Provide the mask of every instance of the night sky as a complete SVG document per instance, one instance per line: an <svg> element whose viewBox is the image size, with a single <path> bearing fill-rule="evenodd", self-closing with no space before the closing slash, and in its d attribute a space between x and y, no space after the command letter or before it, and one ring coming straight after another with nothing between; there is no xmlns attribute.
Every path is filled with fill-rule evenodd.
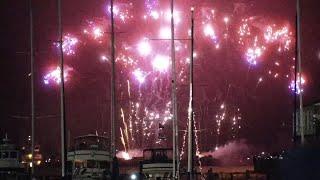
<svg viewBox="0 0 320 180"><path fill-rule="evenodd" d="M249 144L268 151L276 151L289 147L291 142L294 93L288 87L294 75L291 66L295 64L292 59L295 55L295 3L291 0L260 0L256 1L244 0L188 1L176 0L176 7L180 14L180 21L176 25L176 38L187 38L190 25L190 7L195 6L195 50L197 54L195 58L195 117L198 128L203 130L199 134L200 151L208 151L232 141L243 139ZM162 27L170 27L170 23L160 15L159 19L152 19L151 10L166 11L170 8L169 0L159 2L155 0L135 1L115 0L120 13L115 16L116 30L117 76L117 149L123 151L124 147L120 140L120 126L125 132L120 107L124 112L125 122L129 124L130 118L134 124L125 148L133 148L156 146L171 146L171 121L163 122L170 99L170 67L162 72L153 64L157 54L170 57L170 41L149 40L153 47L151 53L143 57L137 50L137 43L144 38L156 39ZM64 54L65 64L72 69L66 81L66 111L67 125L72 137L90 133L109 133L110 85L110 62L101 60L101 54L110 57L110 24L107 0L64 0L63 5L63 32L78 38L79 42L73 55ZM29 14L27 1L13 1L5 0L0 2L2 25L0 29L1 39L1 87L0 136L6 133L16 142L21 145L31 133L30 111L29 42ZM58 38L57 25L57 5L55 0L34 0L35 89L36 113L36 142L40 144L45 153L59 152L60 137L59 100L59 85L52 81L48 84L44 84L44 76L51 70L56 68L59 58L58 50L55 44ZM319 42L320 38L320 15L318 11L319 3L315 0L302 0L302 60L303 76L306 80L303 94L305 104L320 99L320 54ZM176 54L178 77L178 93L179 129L186 129L188 100L188 63L186 59L190 54L190 42L181 40L177 44L184 48ZM279 43L268 44L262 40L265 27L270 24L278 28L289 27L291 42L289 50L277 51ZM254 41L256 35L266 48L261 56L257 58L257 65L250 64L246 55L248 45ZM252 34L244 39L244 44L240 44L238 31L244 19L248 19ZM216 116L222 113L221 104L226 106L226 118L222 123L217 146L217 129ZM156 143L159 123L164 123L164 133L168 140L159 144ZM102 37L92 37L89 30L97 25L103 29ZM144 72L144 79L142 83L136 80L133 72L138 69ZM215 37L202 31L208 23L215 29ZM241 116L241 120L232 125L233 116ZM212 8L215 12L213 16L208 18L208 14ZM160 117L151 117L150 112L158 113ZM223 17L228 17L231 22L223 23ZM142 108L130 113L138 104ZM121 19L121 12L130 14ZM132 58L134 62L124 61L128 57ZM179 137L182 141L183 134L182 130ZM130 85L130 95L128 91L128 81ZM84 34L85 28L90 33ZM275 63L280 62L279 68Z"/></svg>

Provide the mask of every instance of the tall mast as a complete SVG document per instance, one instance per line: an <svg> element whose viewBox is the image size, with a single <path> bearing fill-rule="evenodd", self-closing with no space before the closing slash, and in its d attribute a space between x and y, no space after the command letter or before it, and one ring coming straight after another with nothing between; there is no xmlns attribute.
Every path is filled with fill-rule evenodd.
<svg viewBox="0 0 320 180"><path fill-rule="evenodd" d="M64 66L63 49L62 47L63 43L62 18L61 11L62 5L61 0L58 0L58 28L59 40L60 60L60 80L61 78L60 87L60 103L61 129L61 171L62 179L64 179L67 175L67 170L66 166L67 162L67 151L66 146L67 148L66 139L66 124L65 101L64 72Z"/></svg>
<svg viewBox="0 0 320 180"><path fill-rule="evenodd" d="M301 141L301 145L304 145L305 141L304 132L304 126L305 124L303 116L303 107L302 90L301 92L302 84L302 78L301 55L301 13L300 4L300 0L298 0L296 1L297 21L297 56L298 67L297 69L298 73L298 77L299 85L300 90L297 91L297 88L295 88L296 94L298 91L299 101L299 113L300 127ZM296 77L297 75L297 74L295 75ZM296 82L295 83L296 85Z"/></svg>
<svg viewBox="0 0 320 180"><path fill-rule="evenodd" d="M115 119L116 112L115 93L115 47L114 42L115 44L114 29L114 23L113 0L111 0L111 154L112 160L115 156Z"/></svg>
<svg viewBox="0 0 320 180"><path fill-rule="evenodd" d="M34 98L34 56L33 37L33 15L32 4L32 0L29 0L29 9L30 27L30 77L31 95L31 156L32 154L31 163L32 164L31 171L31 177L35 176L34 175L34 147L35 141L34 143L35 137L34 133L35 115L35 110L34 105L35 107Z"/></svg>
<svg viewBox="0 0 320 180"><path fill-rule="evenodd" d="M194 120L193 101L193 61L194 41L194 9L192 6L191 11L191 45L190 64L190 95L189 100L188 119L188 165L187 170L189 178L189 180L193 180L194 178L194 147L193 149L194 143L194 128Z"/></svg>
<svg viewBox="0 0 320 180"><path fill-rule="evenodd" d="M175 47L174 40L175 42L174 29L174 5L173 0L171 0L171 55L172 71L171 69L172 77L172 101L173 121L172 119L173 130L172 134L173 140L173 178L175 179L179 178L179 163L178 134L177 112L177 108L176 89L176 73L175 54Z"/></svg>

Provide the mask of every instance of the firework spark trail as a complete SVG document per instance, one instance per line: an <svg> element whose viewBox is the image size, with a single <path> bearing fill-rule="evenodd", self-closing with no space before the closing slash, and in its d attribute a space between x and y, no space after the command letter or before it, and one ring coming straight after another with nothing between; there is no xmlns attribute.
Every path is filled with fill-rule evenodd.
<svg viewBox="0 0 320 180"><path fill-rule="evenodd" d="M127 152L127 148L123 134L123 131L121 127L120 128L120 134L121 134L120 138L124 148L124 151Z"/></svg>
<svg viewBox="0 0 320 180"><path fill-rule="evenodd" d="M241 128L240 123L241 119L242 121L241 113L239 108L237 108L236 113L235 111L231 121L232 123L232 138L234 139L236 138L237 130L239 130Z"/></svg>
<svg viewBox="0 0 320 180"><path fill-rule="evenodd" d="M196 126L196 120L195 115L193 115L194 117L193 116L194 124L193 122L194 127L193 127L195 131L194 136L195 134L195 138L196 152L196 156L198 156L198 160L200 173L202 176L202 166L200 158L201 152L200 154L199 139L197 133L199 130L197 132Z"/></svg>
<svg viewBox="0 0 320 180"><path fill-rule="evenodd" d="M221 128L221 124L224 119L225 119L226 113L226 109L227 109L225 105L225 103L224 103L220 105L220 110L222 111L221 114L217 114L216 117L217 128L216 130L217 134L216 139L216 148L219 144L219 138L221 131L220 133Z"/></svg>
<svg viewBox="0 0 320 180"><path fill-rule="evenodd" d="M129 120L128 118L129 124L129 130L131 139L134 143L133 129L132 116L132 110L131 105L132 107L131 94L130 82L131 81L127 80L128 93L129 101Z"/></svg>
<svg viewBox="0 0 320 180"><path fill-rule="evenodd" d="M124 130L125 136L127 141L128 149L130 149L130 143L128 142L130 142L129 138L128 127L126 122L125 119L123 108L121 108L121 117L123 122L124 128L125 132Z"/></svg>
<svg viewBox="0 0 320 180"><path fill-rule="evenodd" d="M183 156L185 153L186 138L187 136L187 130L185 130L183 135L183 139L182 137L183 141L180 153L180 162L182 160ZM188 123L187 121L187 126L185 127L188 127Z"/></svg>

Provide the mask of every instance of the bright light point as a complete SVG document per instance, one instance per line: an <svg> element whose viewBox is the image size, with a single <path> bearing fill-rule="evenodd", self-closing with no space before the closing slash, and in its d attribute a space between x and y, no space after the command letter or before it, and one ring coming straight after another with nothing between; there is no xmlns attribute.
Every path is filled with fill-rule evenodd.
<svg viewBox="0 0 320 180"><path fill-rule="evenodd" d="M153 68L158 71L162 72L166 72L169 67L170 63L169 57L161 55L157 55L154 59L152 63Z"/></svg>
<svg viewBox="0 0 320 180"><path fill-rule="evenodd" d="M191 7L191 11L194 11L194 7Z"/></svg>
<svg viewBox="0 0 320 180"><path fill-rule="evenodd" d="M229 17L224 17L223 21L227 24L229 21Z"/></svg>
<svg viewBox="0 0 320 180"><path fill-rule="evenodd" d="M137 179L137 175L135 174L131 174L130 179L132 180L136 180Z"/></svg>
<svg viewBox="0 0 320 180"><path fill-rule="evenodd" d="M100 60L104 62L108 61L108 58L104 55L103 54L100 58Z"/></svg>
<svg viewBox="0 0 320 180"><path fill-rule="evenodd" d="M261 76L258 81L259 83L263 81L263 78Z"/></svg>
<svg viewBox="0 0 320 180"><path fill-rule="evenodd" d="M197 53L195 51L193 54L193 58L196 58L197 57Z"/></svg>
<svg viewBox="0 0 320 180"><path fill-rule="evenodd" d="M166 28L161 28L159 34L160 38L165 39L170 39L171 37L171 29L168 27L164 27Z"/></svg>
<svg viewBox="0 0 320 180"><path fill-rule="evenodd" d="M135 77L139 82L141 84L145 81L146 75L147 74L143 72L139 69L136 69L133 73L133 74Z"/></svg>
<svg viewBox="0 0 320 180"><path fill-rule="evenodd" d="M103 32L100 28L96 27L93 28L93 33L94 39L95 39L99 38L103 36Z"/></svg>
<svg viewBox="0 0 320 180"><path fill-rule="evenodd" d="M138 50L140 54L140 55L145 56L149 55L150 54L152 50L151 46L147 40L142 40L138 45Z"/></svg>
<svg viewBox="0 0 320 180"><path fill-rule="evenodd" d="M156 11L151 11L150 16L154 19L156 20L159 19L159 13Z"/></svg>
<svg viewBox="0 0 320 180"><path fill-rule="evenodd" d="M129 160L133 158L129 155L129 153L128 152L124 152L123 154L123 158L126 160Z"/></svg>
<svg viewBox="0 0 320 180"><path fill-rule="evenodd" d="M215 33L212 26L208 24L206 25L205 26L203 31L205 36L210 37L214 39L216 38Z"/></svg>
<svg viewBox="0 0 320 180"><path fill-rule="evenodd" d="M219 149L217 145L215 148L216 151Z"/></svg>

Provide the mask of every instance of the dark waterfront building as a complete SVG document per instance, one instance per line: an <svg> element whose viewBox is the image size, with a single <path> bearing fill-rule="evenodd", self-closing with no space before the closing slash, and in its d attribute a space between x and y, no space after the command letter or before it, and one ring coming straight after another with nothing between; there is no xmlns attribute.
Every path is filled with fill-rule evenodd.
<svg viewBox="0 0 320 180"><path fill-rule="evenodd" d="M310 145L320 145L320 100L319 100L312 103L308 104L303 107L303 111L304 129L304 134L306 143ZM296 115L294 116L295 120L293 121L293 125L294 137L298 145L300 143L299 141L301 138L301 126L299 109L296 110Z"/></svg>

